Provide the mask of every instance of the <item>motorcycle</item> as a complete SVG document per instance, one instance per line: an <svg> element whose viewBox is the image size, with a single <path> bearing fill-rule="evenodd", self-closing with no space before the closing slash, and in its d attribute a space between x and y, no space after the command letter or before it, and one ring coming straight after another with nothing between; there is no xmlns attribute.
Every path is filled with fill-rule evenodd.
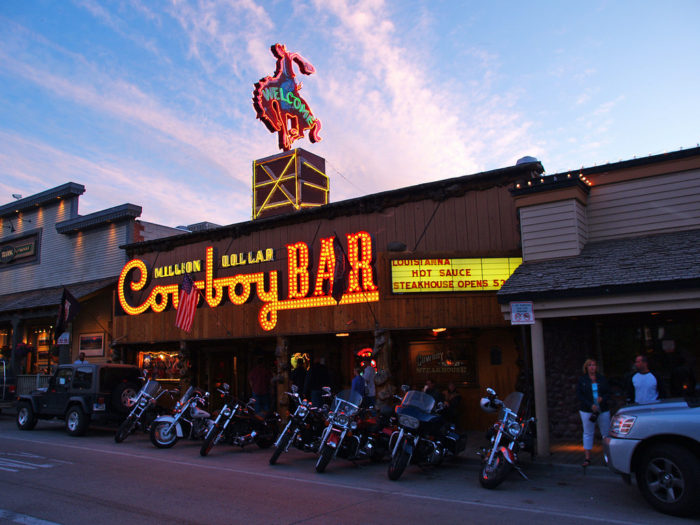
<svg viewBox="0 0 700 525"><path fill-rule="evenodd" d="M274 444L275 448L269 461L270 465L274 465L282 453L288 451L290 446L294 446L300 450L308 452L316 452L321 442L321 435L325 427L325 419L328 409L326 405L322 407L315 407L307 400L300 397L297 386L292 384L292 392L286 392L290 399L290 407L293 411L285 427ZM330 396L329 390L324 396Z"/></svg>
<svg viewBox="0 0 700 525"><path fill-rule="evenodd" d="M356 391L347 389L337 394L327 415L326 426L321 436L321 440L318 450L319 457L315 466L317 472L322 473L333 458L338 455L342 457L353 457L360 445L360 437L352 432L358 428L355 418L362 400L362 395Z"/></svg>
<svg viewBox="0 0 700 525"><path fill-rule="evenodd" d="M182 397L176 404L172 415L167 415L156 418L151 426L150 435L151 442L158 448L171 448L180 438L187 437L194 440L204 438L211 424L210 413L200 407L206 406L209 396L209 392L204 392L197 388L190 386Z"/></svg>
<svg viewBox="0 0 700 525"><path fill-rule="evenodd" d="M391 457L387 473L390 480L398 480L407 466L411 463L426 463L434 465L439 465L447 454L458 455L466 448L466 436L457 432L455 426L446 422L439 413L435 412L435 398L421 391L409 390L404 386L405 394L400 405L395 408L400 429L391 436ZM439 406L438 411L443 407Z"/></svg>
<svg viewBox="0 0 700 525"><path fill-rule="evenodd" d="M498 412L498 419L488 432L487 437L490 442L490 446L481 448L477 453L482 459L482 466L479 478L480 483L484 488L492 489L498 486L505 478L511 468L515 468L524 479L528 479L520 467L518 455L519 451L527 451L534 455L535 418L526 419L518 414L525 394L518 392L512 392L502 402L493 389L487 388L487 397L481 399L480 404L482 409L487 412Z"/></svg>
<svg viewBox="0 0 700 525"><path fill-rule="evenodd" d="M114 437L116 444L123 441L138 428L148 431L154 420L159 416L164 414L165 409L158 404L158 400L166 393L172 395L171 391L164 389L161 390L157 381L151 379L146 382L134 398L129 399L128 404L133 407L118 429Z"/></svg>
<svg viewBox="0 0 700 525"><path fill-rule="evenodd" d="M279 417L276 412L271 412L263 417L257 414L254 409L255 399L250 399L248 403L244 404L235 399L229 392L230 386L225 382L221 387L217 389L225 401L223 406L207 432L200 450L200 456L206 456L216 444L223 442L230 445L243 447L251 443L256 443L260 449L269 448L274 443L277 436Z"/></svg>

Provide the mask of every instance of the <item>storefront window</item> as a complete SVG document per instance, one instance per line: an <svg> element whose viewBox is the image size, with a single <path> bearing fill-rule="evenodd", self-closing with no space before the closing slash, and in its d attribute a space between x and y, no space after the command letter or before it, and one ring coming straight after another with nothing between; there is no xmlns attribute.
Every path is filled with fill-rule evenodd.
<svg viewBox="0 0 700 525"><path fill-rule="evenodd" d="M10 355L10 347L11 333L10 329L0 329L0 358L9 359Z"/></svg>
<svg viewBox="0 0 700 525"><path fill-rule="evenodd" d="M167 352L138 352L138 366L148 372L148 377L158 380L179 380L184 374L189 365L181 359L179 352Z"/></svg>

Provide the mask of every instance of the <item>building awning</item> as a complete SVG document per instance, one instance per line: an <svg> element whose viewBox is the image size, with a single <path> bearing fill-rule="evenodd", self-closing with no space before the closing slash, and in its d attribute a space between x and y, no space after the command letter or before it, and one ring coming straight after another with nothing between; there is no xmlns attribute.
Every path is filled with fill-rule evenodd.
<svg viewBox="0 0 700 525"><path fill-rule="evenodd" d="M639 293L694 292L700 293L700 229L588 243L578 256L542 261L527 262L520 265L497 294L498 302L505 305L512 301L540 301L577 298L606 297Z"/></svg>
<svg viewBox="0 0 700 525"><path fill-rule="evenodd" d="M57 308L61 300L64 286L54 287L27 291L4 295L0 296L0 314L7 314L11 312L16 312L24 310L30 310L54 307ZM117 281L117 277L110 277L97 280L66 285L65 286L71 294L79 300L105 288L114 285Z"/></svg>

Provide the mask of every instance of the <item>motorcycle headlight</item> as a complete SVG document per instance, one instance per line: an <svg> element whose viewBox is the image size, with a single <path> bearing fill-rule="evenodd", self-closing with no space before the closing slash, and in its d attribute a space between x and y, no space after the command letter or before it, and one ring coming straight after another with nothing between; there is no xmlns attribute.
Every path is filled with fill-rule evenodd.
<svg viewBox="0 0 700 525"><path fill-rule="evenodd" d="M348 418L345 414L339 414L334 418L334 422L341 426L345 427L348 426L349 421Z"/></svg>
<svg viewBox="0 0 700 525"><path fill-rule="evenodd" d="M508 423L507 424L505 428L505 429L508 434L514 438L516 438L519 434L521 430L521 427L518 421L512 421Z"/></svg>
<svg viewBox="0 0 700 525"><path fill-rule="evenodd" d="M398 418L399 424L408 428L414 429L418 428L420 423L418 419L412 416L406 415L399 415Z"/></svg>
<svg viewBox="0 0 700 525"><path fill-rule="evenodd" d="M142 398L139 402L139 406L144 407L148 404L148 400L144 398Z"/></svg>
<svg viewBox="0 0 700 525"><path fill-rule="evenodd" d="M612 420L610 428L610 434L616 437L620 437L625 436L630 433L636 420L636 416L619 415L615 415Z"/></svg>
<svg viewBox="0 0 700 525"><path fill-rule="evenodd" d="M222 415L225 417L229 417L231 414L231 409L227 407L222 410Z"/></svg>
<svg viewBox="0 0 700 525"><path fill-rule="evenodd" d="M308 409L306 406L302 405L300 405L297 410L297 416L298 416L302 418L306 417L308 413Z"/></svg>

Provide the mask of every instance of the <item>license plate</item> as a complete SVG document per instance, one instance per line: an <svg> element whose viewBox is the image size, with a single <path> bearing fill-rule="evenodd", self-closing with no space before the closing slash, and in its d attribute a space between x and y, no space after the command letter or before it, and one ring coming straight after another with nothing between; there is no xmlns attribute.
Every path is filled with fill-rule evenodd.
<svg viewBox="0 0 700 525"><path fill-rule="evenodd" d="M103 402L102 404L94 403L93 406L93 411L105 411L105 405Z"/></svg>

